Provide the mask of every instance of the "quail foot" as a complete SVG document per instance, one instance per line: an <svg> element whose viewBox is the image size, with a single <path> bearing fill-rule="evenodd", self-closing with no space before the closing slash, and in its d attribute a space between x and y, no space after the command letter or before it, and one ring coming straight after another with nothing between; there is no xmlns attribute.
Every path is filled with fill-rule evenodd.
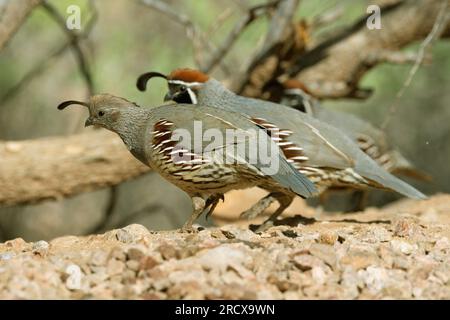
<svg viewBox="0 0 450 320"><path fill-rule="evenodd" d="M117 133L134 156L143 163L156 171L166 179L184 191L191 197L193 205L192 215L181 230L192 230L192 223L203 213L210 214L225 192L230 190L258 186L271 191L271 195L281 204L277 211L269 218L268 222L275 220L291 202L296 195L307 197L313 196L316 190L313 184L290 164L266 131L240 114L200 105L168 105L152 108L142 108L135 104L124 99L107 94L91 96L89 103L71 100L61 103L57 108L61 110L72 104L82 105L90 110L85 125L97 125ZM230 133L234 135L229 140Z"/></svg>
<svg viewBox="0 0 450 320"><path fill-rule="evenodd" d="M391 174L381 167L372 159L360 150L359 146L340 130L330 125L287 106L257 99L249 98L237 95L229 90L218 81L197 70L187 69L178 69L167 75L155 72L145 73L138 78L137 86L141 91L145 90L148 80L155 77L161 77L167 80L169 91L164 99L181 103L187 103L213 107L224 110L242 113L267 131L270 136L275 131L274 140L283 152L288 161L315 184L320 193L331 186L359 188L373 187L397 192L411 198L421 199L426 198L421 192ZM266 206L258 204L243 216L259 214L258 210ZM264 205L268 203L274 199L270 197L261 200Z"/></svg>

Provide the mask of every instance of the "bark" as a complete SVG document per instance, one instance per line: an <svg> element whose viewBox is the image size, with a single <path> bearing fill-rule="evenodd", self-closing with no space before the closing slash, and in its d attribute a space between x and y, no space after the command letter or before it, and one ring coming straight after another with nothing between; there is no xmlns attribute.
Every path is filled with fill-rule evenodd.
<svg viewBox="0 0 450 320"><path fill-rule="evenodd" d="M118 136L104 130L95 130L95 132L81 134L64 137L56 137L14 142L0 142L0 205L13 205L25 203L30 203L46 199L55 199L108 186L112 186L145 173L151 169L142 164L132 156Z"/></svg>

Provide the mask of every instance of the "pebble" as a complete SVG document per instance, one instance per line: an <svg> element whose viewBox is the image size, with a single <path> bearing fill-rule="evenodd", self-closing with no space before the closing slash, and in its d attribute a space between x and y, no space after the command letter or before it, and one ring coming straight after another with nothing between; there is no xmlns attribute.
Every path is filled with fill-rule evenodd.
<svg viewBox="0 0 450 320"><path fill-rule="evenodd" d="M33 244L32 249L33 253L43 255L47 253L49 249L49 243L45 241L41 240L34 243Z"/></svg>
<svg viewBox="0 0 450 320"><path fill-rule="evenodd" d="M144 246L133 246L127 249L127 258L130 260L134 260L138 261L142 259L145 255L145 251L146 251Z"/></svg>
<svg viewBox="0 0 450 320"><path fill-rule="evenodd" d="M0 260L9 260L13 258L16 254L13 252L3 252L5 253L0 253Z"/></svg>
<svg viewBox="0 0 450 320"><path fill-rule="evenodd" d="M404 254L409 255L419 248L417 244L411 245L411 244L407 242L402 240L397 240L395 239L390 242L391 247L394 252Z"/></svg>
<svg viewBox="0 0 450 320"><path fill-rule="evenodd" d="M121 261L113 259L111 259L107 264L106 271L109 276L112 276L120 274L124 271L125 267L125 264Z"/></svg>
<svg viewBox="0 0 450 320"><path fill-rule="evenodd" d="M188 235L177 232L157 232L149 233L147 229L136 225L89 237L72 237L68 240L56 239L49 243L42 241L27 243L19 238L0 244L0 299L42 299L55 297L67 299L99 298L104 299L173 299L177 298L214 299L302 299L380 299L384 298L403 299L450 299L449 241L445 224L423 226L410 216L401 218L391 225L358 224L348 225L331 224L294 227L285 226L273 228L269 238L264 238L238 225L204 229L199 233ZM414 232L403 232L411 226Z"/></svg>

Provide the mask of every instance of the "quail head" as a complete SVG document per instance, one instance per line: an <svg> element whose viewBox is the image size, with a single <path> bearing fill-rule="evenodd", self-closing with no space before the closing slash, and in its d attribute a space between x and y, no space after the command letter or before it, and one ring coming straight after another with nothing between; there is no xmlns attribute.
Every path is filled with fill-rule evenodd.
<svg viewBox="0 0 450 320"><path fill-rule="evenodd" d="M372 187L395 191L409 197L420 199L427 198L421 192L387 172L361 150L356 143L335 127L290 107L270 102L237 95L230 91L218 81L197 70L187 69L178 69L167 75L155 72L145 73L138 78L137 86L141 91L145 90L148 80L154 77L163 77L168 83L169 91L165 98L181 103L188 103L202 105L240 113L247 115L251 120L267 130L269 135L274 131L279 132L274 141L279 145L287 159L291 163L315 184L320 193L331 186L361 188ZM251 209L243 215L249 217L256 215L266 206L262 205L256 210ZM271 201L263 201L264 205Z"/></svg>
<svg viewBox="0 0 450 320"><path fill-rule="evenodd" d="M306 86L301 82L295 79L291 79L283 82L283 97L281 103L292 107L300 111L308 114L339 129L350 137L360 148L364 152L386 170L394 174L398 174L425 181L430 181L431 177L416 168L397 150L388 142L388 138L385 132L366 121L354 115L325 108L320 105L319 101L312 96Z"/></svg>
<svg viewBox="0 0 450 320"><path fill-rule="evenodd" d="M89 108L89 116L85 122L86 126L97 125L117 133L134 156L184 191L191 197L193 205L193 213L182 229L189 230L198 216L204 212L210 214L225 192L236 189L258 186L271 191L273 196L281 205L268 222L273 221L291 202L295 196L310 197L316 192L314 185L290 164L274 142L265 131L240 114L200 105L168 105L152 108L143 108L122 98L106 94L91 96L89 103L71 100L61 103L57 108L61 110L72 104L78 104ZM263 147L271 148L269 158L262 158ZM230 133L236 134L228 139ZM255 148L252 156L251 147Z"/></svg>

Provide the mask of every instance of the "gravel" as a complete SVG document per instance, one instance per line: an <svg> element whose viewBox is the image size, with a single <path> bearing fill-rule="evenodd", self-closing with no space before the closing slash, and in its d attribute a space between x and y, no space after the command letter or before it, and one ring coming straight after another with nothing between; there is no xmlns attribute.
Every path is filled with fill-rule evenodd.
<svg viewBox="0 0 450 320"><path fill-rule="evenodd" d="M305 225L292 223L273 227L261 234L252 233L245 224L230 224L190 234L173 231L151 232L140 225L132 225L100 235L81 237L67 236L48 241L28 243L19 238L0 244L0 299L83 299L87 298L110 299L344 299L450 299L450 196L440 195L424 201L405 201L381 210L369 209L364 213L348 215L333 215L317 214L314 221Z"/></svg>

